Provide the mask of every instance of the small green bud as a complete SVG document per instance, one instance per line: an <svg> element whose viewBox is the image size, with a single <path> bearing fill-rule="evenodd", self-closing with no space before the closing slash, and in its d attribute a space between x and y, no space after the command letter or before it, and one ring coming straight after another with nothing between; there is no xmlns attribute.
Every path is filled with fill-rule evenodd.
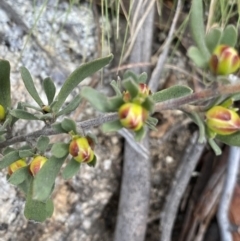
<svg viewBox="0 0 240 241"><path fill-rule="evenodd" d="M237 113L233 110L228 109L222 106L214 106L213 108L209 109L206 113L206 123L209 129L217 134L224 135L230 135L240 130L240 119Z"/></svg>
<svg viewBox="0 0 240 241"><path fill-rule="evenodd" d="M214 50L212 55L209 61L209 65L210 69L214 74L223 75L228 75L238 70L240 66L240 59L237 51L233 48L226 45L218 45Z"/></svg>

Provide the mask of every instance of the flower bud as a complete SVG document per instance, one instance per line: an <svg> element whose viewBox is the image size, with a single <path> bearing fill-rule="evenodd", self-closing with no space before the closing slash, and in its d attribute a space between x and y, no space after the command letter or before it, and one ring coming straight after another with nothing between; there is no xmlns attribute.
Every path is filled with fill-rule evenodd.
<svg viewBox="0 0 240 241"><path fill-rule="evenodd" d="M16 171L21 168L27 166L27 164L25 160L24 159L20 159L11 164L8 168L8 174L11 175Z"/></svg>
<svg viewBox="0 0 240 241"><path fill-rule="evenodd" d="M78 138L74 138L70 143L69 148L69 152L73 157L76 161L81 162L88 163L92 161L94 157L94 153L91 147L92 143L89 142L88 138L84 137L76 137Z"/></svg>
<svg viewBox="0 0 240 241"><path fill-rule="evenodd" d="M139 104L143 103L146 97L150 95L151 95L151 91L147 85L148 84L142 83L140 83L139 86L139 92L137 96L132 100L135 103L139 103ZM128 91L124 91L123 94L123 99L125 102L129 102L131 101L131 97L129 92Z"/></svg>
<svg viewBox="0 0 240 241"><path fill-rule="evenodd" d="M229 135L234 133L240 130L240 119L237 113L234 111L221 106L215 106L206 112L206 123L209 128L209 129L218 134L223 135Z"/></svg>
<svg viewBox="0 0 240 241"><path fill-rule="evenodd" d="M209 62L209 66L211 71L215 74L222 75L228 75L235 72L240 66L240 59L238 55L238 52L233 48L226 45L218 45L214 50Z"/></svg>
<svg viewBox="0 0 240 241"><path fill-rule="evenodd" d="M1 104L0 107L0 121L4 120L5 116L5 110L3 106Z"/></svg>
<svg viewBox="0 0 240 241"><path fill-rule="evenodd" d="M133 103L127 103L123 105L122 105L119 110L118 113L121 124L125 127L134 131L138 131L144 124L148 116L148 112L141 106L137 104Z"/></svg>
<svg viewBox="0 0 240 241"><path fill-rule="evenodd" d="M47 160L47 158L43 156L39 155L35 157L34 157L30 164L30 170L33 176L35 176L39 171L45 163Z"/></svg>

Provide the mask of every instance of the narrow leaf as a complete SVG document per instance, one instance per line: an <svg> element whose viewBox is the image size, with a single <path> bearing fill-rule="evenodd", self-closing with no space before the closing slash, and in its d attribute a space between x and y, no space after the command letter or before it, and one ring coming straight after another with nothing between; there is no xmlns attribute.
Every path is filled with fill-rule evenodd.
<svg viewBox="0 0 240 241"><path fill-rule="evenodd" d="M203 13L203 1L201 0L193 0L192 3L190 15L190 25L192 36L196 44L202 55L203 56L207 59L211 58L210 57L210 54L207 48L205 41L205 31Z"/></svg>
<svg viewBox="0 0 240 241"><path fill-rule="evenodd" d="M62 122L61 124L62 128L67 132L65 133L74 132L75 134L77 133L77 129L75 121L74 121L71 119L65 118Z"/></svg>
<svg viewBox="0 0 240 241"><path fill-rule="evenodd" d="M18 109L14 109L16 110L12 110L11 109L10 114L13 116L19 119L32 120L38 120L40 119L36 116L24 110Z"/></svg>
<svg viewBox="0 0 240 241"><path fill-rule="evenodd" d="M179 98L190 94L194 91L192 89L186 86L180 85L176 85L158 92L155 93L151 96L153 100L155 103L165 101L170 99Z"/></svg>
<svg viewBox="0 0 240 241"><path fill-rule="evenodd" d="M79 105L81 101L81 97L82 96L78 95L73 99L72 99L68 105L56 114L56 117L58 117L62 115L67 115L69 114L76 109Z"/></svg>
<svg viewBox="0 0 240 241"><path fill-rule="evenodd" d="M29 167L27 166L25 167L23 167L17 170L9 177L8 182L12 184L13 185L18 185L24 181L24 180L28 179L30 175L29 171Z"/></svg>
<svg viewBox="0 0 240 241"><path fill-rule="evenodd" d="M0 164L0 169L6 168L7 167L19 159L20 159L20 157L18 151L13 151L9 153L2 158L1 157Z"/></svg>
<svg viewBox="0 0 240 241"><path fill-rule="evenodd" d="M37 141L37 149L41 152L45 152L49 146L50 141L49 137L45 136L40 136Z"/></svg>
<svg viewBox="0 0 240 241"><path fill-rule="evenodd" d="M69 153L69 144L65 143L64 143L58 142L60 143L54 143L51 149L51 151L52 155L58 158L61 158L65 156Z"/></svg>
<svg viewBox="0 0 240 241"><path fill-rule="evenodd" d="M50 77L48 77L44 79L43 82L43 86L46 96L48 100L48 105L50 105L53 101L55 96L56 90L55 84L54 83Z"/></svg>
<svg viewBox="0 0 240 241"><path fill-rule="evenodd" d="M57 113L65 101L68 96L72 91L72 90L78 86L78 84L86 78L102 68L108 64L109 64L113 57L112 53L106 57L97 59L91 62L82 65L73 72L67 79L64 83L59 93L56 98L57 102L52 106L53 112Z"/></svg>
<svg viewBox="0 0 240 241"><path fill-rule="evenodd" d="M80 167L80 163L75 160L72 158L68 163L64 169L62 173L63 178L66 180L71 178L79 171Z"/></svg>
<svg viewBox="0 0 240 241"><path fill-rule="evenodd" d="M102 93L90 87L84 87L81 92L81 96L88 100L93 107L99 111L103 112L107 112L112 111L108 101L108 98Z"/></svg>
<svg viewBox="0 0 240 241"><path fill-rule="evenodd" d="M122 96L122 93L119 87L117 82L114 80L112 81L111 81L110 85L111 85L115 92L117 96Z"/></svg>
<svg viewBox="0 0 240 241"><path fill-rule="evenodd" d="M29 93L39 106L42 107L43 105L43 103L39 96L38 92L35 87L33 80L30 73L27 68L23 67L21 67L20 70L21 74L25 87Z"/></svg>
<svg viewBox="0 0 240 241"><path fill-rule="evenodd" d="M45 202L49 197L52 193L55 180L60 170L62 165L66 159L67 155L66 155L61 158L58 158L54 156L50 157L50 158L43 166L37 174L34 179L33 184L33 199L34 199Z"/></svg>
<svg viewBox="0 0 240 241"><path fill-rule="evenodd" d="M7 111L7 109L11 107L11 98L10 81L10 65L8 61L6 60L0 59L0 105L2 105L6 113Z"/></svg>
<svg viewBox="0 0 240 241"><path fill-rule="evenodd" d="M138 84L131 79L126 79L128 80L124 80L122 83L126 90L128 90L130 94L131 98L135 98L138 94L139 93L139 89Z"/></svg>

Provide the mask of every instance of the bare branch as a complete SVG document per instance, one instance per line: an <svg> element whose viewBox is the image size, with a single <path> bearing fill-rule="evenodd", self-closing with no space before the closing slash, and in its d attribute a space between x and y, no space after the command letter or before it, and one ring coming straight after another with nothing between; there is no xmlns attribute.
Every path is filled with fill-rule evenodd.
<svg viewBox="0 0 240 241"><path fill-rule="evenodd" d="M173 225L175 220L178 207L183 194L185 191L188 183L201 155L204 149L205 145L203 144L197 143L197 134L195 133L191 139L187 149L186 150L181 163L176 173L171 190L166 200L164 209L161 216L161 221L160 225L161 233L160 241L171 241L171 236Z"/></svg>
<svg viewBox="0 0 240 241"><path fill-rule="evenodd" d="M149 84L150 89L154 92L158 89L160 76L161 76L162 72L171 44L175 30L177 22L178 19L181 11L181 7L182 5L181 0L178 0L177 6L176 10L175 15L172 22L165 45L164 44L164 49L158 60L157 64L152 74Z"/></svg>
<svg viewBox="0 0 240 241"><path fill-rule="evenodd" d="M232 241L232 236L230 230L231 227L228 216L229 212L229 208L233 194L237 178L239 168L240 158L240 149L239 147L231 146L229 155L228 160L228 164L227 173L224 186L222 195L220 201L217 215L218 221L220 228L221 237L222 241Z"/></svg>

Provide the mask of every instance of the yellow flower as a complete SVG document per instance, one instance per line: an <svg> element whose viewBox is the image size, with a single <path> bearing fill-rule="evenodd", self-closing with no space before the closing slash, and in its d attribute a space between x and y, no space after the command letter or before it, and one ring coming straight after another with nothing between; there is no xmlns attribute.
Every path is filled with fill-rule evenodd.
<svg viewBox="0 0 240 241"><path fill-rule="evenodd" d="M39 155L35 157L34 157L30 164L30 170L33 176L35 176L39 171L45 163L47 160L47 158L43 156Z"/></svg>
<svg viewBox="0 0 240 241"><path fill-rule="evenodd" d="M27 164L25 160L24 159L20 159L11 164L8 168L8 174L11 175L16 171L21 168L27 166Z"/></svg>
<svg viewBox="0 0 240 241"><path fill-rule="evenodd" d="M1 105L0 106L0 121L4 120L5 119L5 115L6 115L4 107Z"/></svg>

